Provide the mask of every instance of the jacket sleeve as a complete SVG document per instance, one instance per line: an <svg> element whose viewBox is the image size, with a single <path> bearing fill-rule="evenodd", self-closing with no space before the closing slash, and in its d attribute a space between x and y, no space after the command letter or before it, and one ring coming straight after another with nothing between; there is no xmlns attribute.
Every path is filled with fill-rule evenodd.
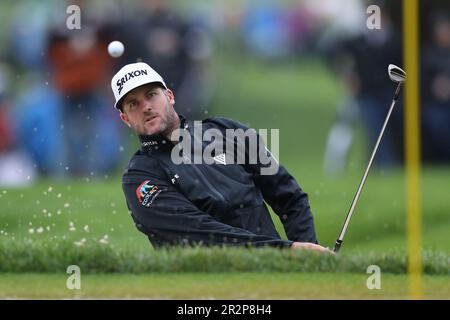
<svg viewBox="0 0 450 320"><path fill-rule="evenodd" d="M172 245L203 245L207 246L216 245L257 246L291 247L292 242L261 235L257 235L243 229L230 226L217 221L210 215L200 210L173 186L162 174L158 174L141 171L129 171L123 176L123 190L130 210L137 227L148 236L153 245L157 246Z"/></svg>
<svg viewBox="0 0 450 320"><path fill-rule="evenodd" d="M246 155L246 167L252 174L256 186L259 187L265 200L279 217L283 225L288 239L292 241L318 243L315 230L313 218L308 199L308 195L301 188L295 179L273 156L267 149L262 138L257 134L258 140L257 155L255 161L250 161L251 156ZM220 119L226 127L247 130L248 127L238 122L226 119ZM275 169L267 170L270 167L275 165ZM260 155L264 155L264 160L263 162ZM248 147L246 144L246 152L248 152Z"/></svg>
<svg viewBox="0 0 450 320"><path fill-rule="evenodd" d="M255 184L260 187L265 201L271 206L275 213L279 216L285 230L288 239L292 241L318 243L315 230L313 218L309 203L307 194L301 188L296 181L287 171L283 166L279 165L278 172L272 175L261 175L259 166L255 166L254 177Z"/></svg>

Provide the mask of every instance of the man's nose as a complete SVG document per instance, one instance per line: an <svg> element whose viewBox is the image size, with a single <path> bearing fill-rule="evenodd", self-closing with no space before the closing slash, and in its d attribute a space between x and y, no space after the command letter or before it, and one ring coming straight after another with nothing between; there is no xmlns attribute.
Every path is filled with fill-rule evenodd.
<svg viewBox="0 0 450 320"><path fill-rule="evenodd" d="M151 111L152 109L152 105L148 100L144 99L142 103L143 112L144 111Z"/></svg>

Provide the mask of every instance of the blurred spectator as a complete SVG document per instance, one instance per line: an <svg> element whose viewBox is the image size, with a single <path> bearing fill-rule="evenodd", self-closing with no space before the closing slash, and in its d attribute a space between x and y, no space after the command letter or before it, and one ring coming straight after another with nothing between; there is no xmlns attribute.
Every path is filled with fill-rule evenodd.
<svg viewBox="0 0 450 320"><path fill-rule="evenodd" d="M167 1L163 0L143 0L143 11L133 15L131 21L122 22L127 26L129 42L126 46L124 63L136 62L138 60L144 61L165 75L165 81L177 96L177 111L186 116L193 119L201 116L202 111L207 109L211 97L213 84L208 63L212 49L209 37L203 26L199 23L183 19L169 8Z"/></svg>
<svg viewBox="0 0 450 320"><path fill-rule="evenodd" d="M284 23L282 10L274 3L269 3L266 1L260 1L257 6L249 2L249 8L243 22L242 31L244 42L252 53L259 56L271 59L277 58L281 58L289 54L289 40L287 30L287 24Z"/></svg>
<svg viewBox="0 0 450 320"><path fill-rule="evenodd" d="M14 186L21 186L29 184L34 180L35 174L35 170L30 160L22 150L21 146L17 144L14 133L14 123L10 111L10 105L6 96L6 91L7 73L4 68L0 64L0 186L5 186L9 187Z"/></svg>
<svg viewBox="0 0 450 320"><path fill-rule="evenodd" d="M422 57L422 106L423 142L424 161L437 162L450 162L450 20L447 12L436 14L432 17L431 40Z"/></svg>
<svg viewBox="0 0 450 320"><path fill-rule="evenodd" d="M45 53L47 41L49 20L51 22L50 7L52 4L48 1L21 1L16 3L13 13L13 17L9 28L8 41L9 46L7 54L8 61L12 63L18 72L30 73L45 70L46 66L45 61Z"/></svg>
<svg viewBox="0 0 450 320"><path fill-rule="evenodd" d="M369 141L367 150L372 150L387 114L395 87L387 75L387 66L392 63L401 66L402 57L401 40L400 35L393 24L388 10L384 8L381 17L381 29L370 30L364 27L364 33L345 40L335 46L331 53L335 69L343 80L348 92L355 97L355 100L349 99L349 108L354 110L354 103L358 106L360 116L366 127ZM402 146L403 138L401 103L398 103L395 111L391 116L389 124L385 132L374 162L380 168L386 168L396 165L401 164L403 148ZM355 112L350 110L346 112L340 112L348 121L354 122Z"/></svg>
<svg viewBox="0 0 450 320"><path fill-rule="evenodd" d="M323 0L319 1L313 0L302 0L303 5L311 18L313 27L314 33L313 37L317 40L317 47L321 52L341 41L354 37L360 36L366 27L366 8L362 0L348 0L344 1L338 0Z"/></svg>
<svg viewBox="0 0 450 320"><path fill-rule="evenodd" d="M110 21L115 21L112 15L92 1L87 2L78 0L63 2L46 2L24 1L14 6L7 57L16 74L17 84L15 88L18 92L13 113L17 123L16 139L31 158L40 174L52 176L105 174L117 168L119 160L121 142L120 127L112 109L108 88L113 60L107 53L106 47L109 41ZM81 29L68 30L66 23L66 9L68 5L78 5L81 9ZM37 13L30 16L30 12Z"/></svg>
<svg viewBox="0 0 450 320"><path fill-rule="evenodd" d="M12 132L7 108L8 108L5 97L5 82L4 78L5 78L4 72L0 69L0 153L3 153L11 149L12 145L13 145L12 140Z"/></svg>
<svg viewBox="0 0 450 320"><path fill-rule="evenodd" d="M58 22L50 29L48 44L48 55L50 67L51 81L60 96L62 124L61 131L64 138L63 155L63 162L72 175L103 174L109 172L116 168L119 160L120 137L118 124L106 92L112 70L112 59L107 52L107 46L110 40L109 33L109 25L90 12L96 13L93 8L85 9L85 1L71 1L71 3L80 6L83 16L81 29L69 30L64 23Z"/></svg>
<svg viewBox="0 0 450 320"><path fill-rule="evenodd" d="M14 139L26 153L33 162L35 167L39 172L48 173L56 171L58 156L57 148L53 147L60 136L54 130L50 131L50 128L56 127L56 110L52 108L53 96L48 96L49 88L45 84L47 67L45 53L48 36L48 25L51 20L50 2L22 1L16 4L11 12L11 21L8 32L8 41L5 53L8 64L15 75L15 85L10 92L17 90L14 106L10 112L10 118L14 119L15 126ZM30 16L30 12L36 13Z"/></svg>
<svg viewBox="0 0 450 320"><path fill-rule="evenodd" d="M279 3L272 1L248 1L246 11L242 18L241 27L241 36L244 44L251 54L267 59L279 61L288 57L292 57L301 54L307 53L313 48L315 32L318 31L319 25L314 16L304 4L303 1L291 6L284 6Z"/></svg>

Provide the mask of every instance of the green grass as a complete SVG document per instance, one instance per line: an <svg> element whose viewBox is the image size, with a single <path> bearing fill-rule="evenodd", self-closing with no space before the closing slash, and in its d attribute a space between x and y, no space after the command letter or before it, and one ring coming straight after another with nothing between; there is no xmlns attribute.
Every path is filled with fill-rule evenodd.
<svg viewBox="0 0 450 320"><path fill-rule="evenodd" d="M382 254L371 252L331 255L320 255L316 253L301 251L283 250L272 248L232 248L228 247L220 248L174 248L156 251L150 250L143 251L117 248L110 246L91 244L78 247L66 242L38 242L19 243L10 241L0 243L0 272L59 272L66 269L70 265L77 265L86 273L146 273L150 272L159 273L184 272L256 272L364 272L370 264L379 266L383 272L399 274L407 273L407 255L399 251L390 250ZM450 255L435 251L424 251L424 270L426 274L435 275L450 275Z"/></svg>
<svg viewBox="0 0 450 320"><path fill-rule="evenodd" d="M121 248L131 248L145 250L150 249L148 240L135 229L124 202L118 178L110 178L105 181L74 181L68 182L42 181L32 187L21 189L11 189L0 192L0 241L13 240L19 242L33 241L38 242L43 240L77 242L84 238L87 244L100 244L100 240L107 234L109 246ZM403 174L399 172L388 175L371 174L348 231L343 248L344 251L374 250L381 253L393 247L406 252L406 221ZM320 241L325 245L332 246L339 231L355 189L358 179L346 180L329 180L315 181L311 173L304 173L303 188L309 192L311 204ZM424 241L425 248L450 252L450 243L448 239L449 216L445 201L447 195L446 182L447 169L424 171L423 221ZM283 232L279 219L275 217L279 231ZM37 232L40 227L43 233ZM71 221L75 230L71 229Z"/></svg>
<svg viewBox="0 0 450 320"><path fill-rule="evenodd" d="M128 213L123 196L119 176L95 181L77 180L63 182L42 180L29 188L4 190L0 195L2 206L0 210L0 239L9 239L20 242L27 241L39 242L44 240L77 242L86 239L87 243L98 243L104 236L108 236L108 244L124 247L130 246L145 249L149 247L148 241L144 236L137 232Z"/></svg>
<svg viewBox="0 0 450 320"><path fill-rule="evenodd" d="M66 284L68 275L63 273L46 275L26 273L22 274L0 274L0 298L57 299L90 299L94 298L143 299L409 299L407 275L381 275L381 289L368 290L366 283L369 275L365 274L329 273L232 273L156 274L136 275L130 274L100 275L81 275L81 290L68 290ZM450 295L449 276L425 276L424 297L428 299L447 299Z"/></svg>

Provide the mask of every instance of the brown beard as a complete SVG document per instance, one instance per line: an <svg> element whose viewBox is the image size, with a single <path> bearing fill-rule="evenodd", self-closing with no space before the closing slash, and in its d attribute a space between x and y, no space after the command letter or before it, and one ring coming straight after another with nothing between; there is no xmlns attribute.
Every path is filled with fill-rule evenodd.
<svg viewBox="0 0 450 320"><path fill-rule="evenodd" d="M170 140L171 135L174 130L178 129L179 123L179 118L177 114L168 101L167 105L166 122L165 120L166 127L161 133L163 136Z"/></svg>

